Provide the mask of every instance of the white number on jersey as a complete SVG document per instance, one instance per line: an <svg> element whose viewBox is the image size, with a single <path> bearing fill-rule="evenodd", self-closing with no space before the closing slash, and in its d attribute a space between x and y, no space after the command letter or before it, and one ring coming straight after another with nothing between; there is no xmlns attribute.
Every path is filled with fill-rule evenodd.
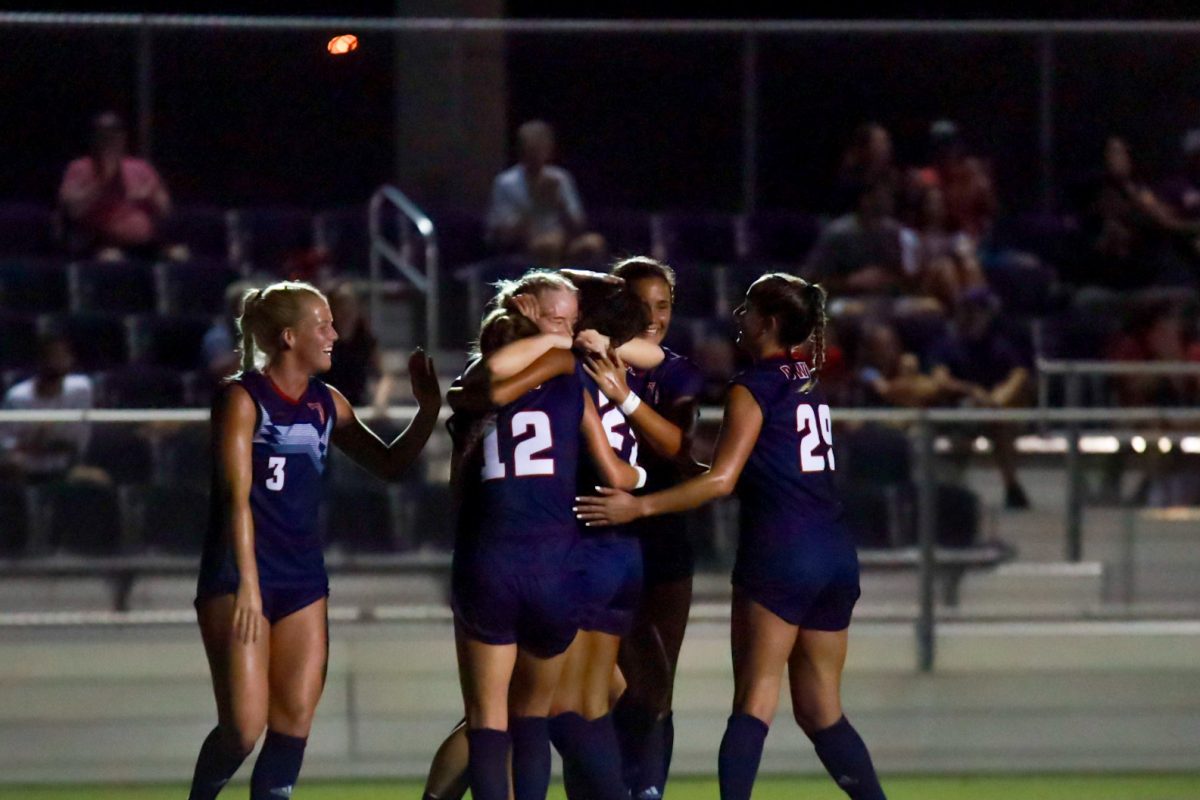
<svg viewBox="0 0 1200 800"><path fill-rule="evenodd" d="M803 403L797 406L797 432L802 435L799 447L801 472L816 472L835 469L835 462L832 444L832 424L829 406L825 404L818 406L815 412L812 406ZM822 442L827 446L825 456L816 455L815 451Z"/></svg>
<svg viewBox="0 0 1200 800"><path fill-rule="evenodd" d="M519 477L554 474L554 461L550 457L537 457L553 445L549 415L541 411L521 411L512 417L512 436L516 438L531 430L533 435L516 445L513 455L514 476ZM502 479L507 475L507 468L500 458L497 430L493 426L484 437L484 464L482 475L484 481Z"/></svg>
<svg viewBox="0 0 1200 800"><path fill-rule="evenodd" d="M600 407L610 409L602 413L601 421L610 445L619 456L621 454L626 435L618 431L617 427L625 422L626 418L619 408L612 404L608 398L602 395L604 406ZM637 466L638 444L635 437L631 447L629 462L631 466Z"/></svg>
<svg viewBox="0 0 1200 800"><path fill-rule="evenodd" d="M274 456L269 457L268 466L272 472L272 476L267 479L265 483L266 488L272 491L280 491L284 488L285 480L285 472L286 458L281 456Z"/></svg>

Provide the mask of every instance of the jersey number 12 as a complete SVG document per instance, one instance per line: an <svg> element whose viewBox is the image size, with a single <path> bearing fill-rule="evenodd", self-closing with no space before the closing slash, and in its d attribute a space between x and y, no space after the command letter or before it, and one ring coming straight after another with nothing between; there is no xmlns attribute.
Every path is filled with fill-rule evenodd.
<svg viewBox="0 0 1200 800"><path fill-rule="evenodd" d="M554 474L554 461L550 457L537 457L553 445L549 415L541 411L523 411L514 414L511 420L511 433L513 440L531 430L532 435L516 444L513 453L513 474L517 477L522 477ZM493 427L486 436L483 443L484 455L484 464L482 475L483 481L503 479L507 474L507 467L500 457L498 431Z"/></svg>
<svg viewBox="0 0 1200 800"><path fill-rule="evenodd" d="M801 435L799 450L801 471L807 473L835 469L835 463L832 439L832 426L829 406L825 404L818 405L815 410L813 406L802 403L797 408L797 430ZM814 452L821 443L826 445L825 455L818 455Z"/></svg>

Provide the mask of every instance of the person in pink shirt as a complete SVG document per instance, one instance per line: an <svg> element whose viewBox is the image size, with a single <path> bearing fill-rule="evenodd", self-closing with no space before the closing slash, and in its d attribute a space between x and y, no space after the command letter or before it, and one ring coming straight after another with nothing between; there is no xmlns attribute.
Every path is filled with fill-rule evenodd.
<svg viewBox="0 0 1200 800"><path fill-rule="evenodd" d="M127 257L155 258L166 254L160 235L160 225L170 212L171 202L165 185L155 168L145 160L128 155L126 129L120 117L113 112L103 112L93 120L91 152L67 165L59 191L59 203L67 231L67 249L74 255L88 256L103 260L120 260Z"/></svg>

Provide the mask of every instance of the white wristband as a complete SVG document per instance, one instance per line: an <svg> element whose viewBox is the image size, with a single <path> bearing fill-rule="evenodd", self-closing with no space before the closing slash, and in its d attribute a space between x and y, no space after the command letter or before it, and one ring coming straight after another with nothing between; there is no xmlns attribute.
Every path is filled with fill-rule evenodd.
<svg viewBox="0 0 1200 800"><path fill-rule="evenodd" d="M627 417L633 414L642 402L639 396L635 393L631 391L619 407L622 413Z"/></svg>
<svg viewBox="0 0 1200 800"><path fill-rule="evenodd" d="M640 489L645 486L647 479L647 472L643 467L634 465L634 469L636 470L638 477L636 484L633 488L636 489Z"/></svg>

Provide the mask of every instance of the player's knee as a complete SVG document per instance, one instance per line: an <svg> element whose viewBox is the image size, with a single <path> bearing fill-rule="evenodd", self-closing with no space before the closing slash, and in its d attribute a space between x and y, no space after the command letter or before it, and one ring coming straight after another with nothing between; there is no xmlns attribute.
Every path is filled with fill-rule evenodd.
<svg viewBox="0 0 1200 800"><path fill-rule="evenodd" d="M829 700L822 698L811 697L800 700L793 700L793 717L798 725L806 735L811 735L815 732L827 728L836 723L841 716L840 704L836 700Z"/></svg>
<svg viewBox="0 0 1200 800"><path fill-rule="evenodd" d="M245 759L254 749L266 728L266 722L257 720L240 722L235 726L224 730L227 746Z"/></svg>

